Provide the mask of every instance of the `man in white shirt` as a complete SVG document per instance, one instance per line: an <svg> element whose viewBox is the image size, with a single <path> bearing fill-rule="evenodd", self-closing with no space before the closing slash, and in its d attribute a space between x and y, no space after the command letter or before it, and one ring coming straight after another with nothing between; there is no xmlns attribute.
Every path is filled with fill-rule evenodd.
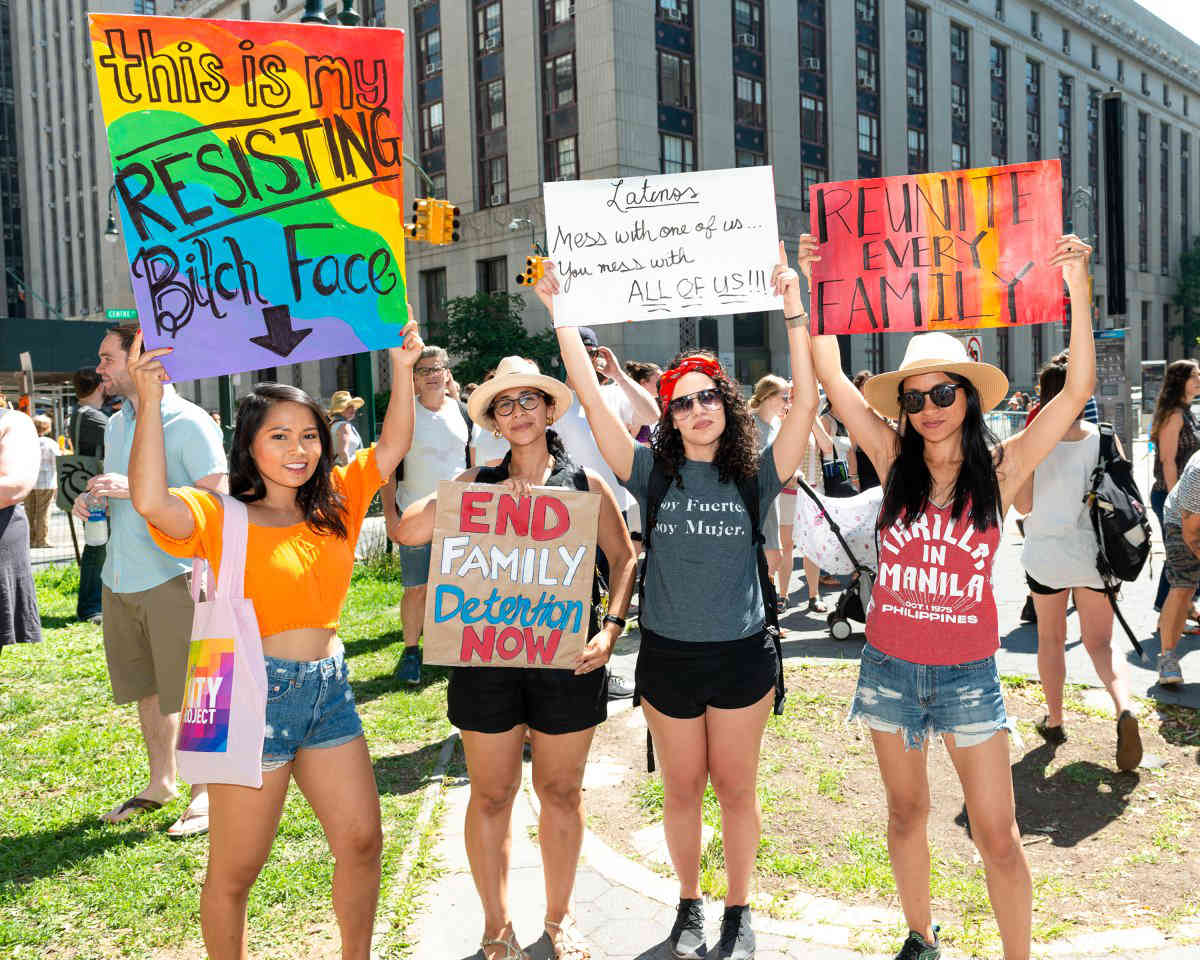
<svg viewBox="0 0 1200 960"><path fill-rule="evenodd" d="M389 537L395 542L400 556L404 591L401 603L401 612L405 649L395 669L399 679L412 685L420 684L421 656L419 642L422 631L431 546L409 547L399 544L396 529L400 514L411 504L435 491L440 481L453 479L466 468L471 425L462 405L450 393L451 372L446 351L437 346L426 346L413 371L416 397L413 440L409 452L397 470L399 477L390 478L381 495Z"/></svg>

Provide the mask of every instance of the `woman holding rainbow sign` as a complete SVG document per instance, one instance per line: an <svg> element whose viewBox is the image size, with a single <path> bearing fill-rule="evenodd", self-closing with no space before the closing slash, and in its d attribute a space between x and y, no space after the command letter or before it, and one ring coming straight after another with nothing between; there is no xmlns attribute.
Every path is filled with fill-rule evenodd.
<svg viewBox="0 0 1200 960"><path fill-rule="evenodd" d="M412 321L401 330L402 345L391 349L392 393L379 441L337 468L329 427L322 407L298 387L260 383L239 404L230 460L230 495L247 506L244 596L253 601L266 662L267 699L261 787L210 784L210 844L207 874L201 896L201 923L209 960L245 960L247 953L246 911L249 893L271 850L291 779L295 780L321 822L334 857L333 900L345 960L368 960L379 888L382 832L374 771L353 698L337 628L352 572L355 544L370 501L410 448L414 423L413 368L424 346ZM136 387L137 418L128 479L134 507L146 520L156 544L173 556L206 558L215 577L221 563L224 511L219 497L195 488L168 489L160 402L167 375L160 360L171 348L143 351L140 331L130 351L129 372Z"/></svg>
<svg viewBox="0 0 1200 960"><path fill-rule="evenodd" d="M941 952L930 906L930 857L926 830L930 804L926 765L929 733L942 735L961 782L972 835L982 858L1006 960L1027 960L1031 950L1032 881L1016 823L1008 739L997 735L1008 726L994 655L999 645L991 573L1005 514L1023 485L1068 430L1092 394L1096 376L1087 267L1092 248L1072 234L1060 238L1048 265L1061 268L1072 302L1070 357L1062 390L1022 432L999 444L987 429L982 416L1004 399L1008 378L995 366L970 360L960 341L940 331L913 336L899 369L870 378L860 393L842 370L835 336L813 337L814 366L835 410L884 480L884 495L877 527L879 566L867 622L858 685L851 712L869 726L887 797L889 854L909 933L897 960L935 960ZM810 279L816 242L802 237L800 270ZM876 414L899 420L896 429Z"/></svg>

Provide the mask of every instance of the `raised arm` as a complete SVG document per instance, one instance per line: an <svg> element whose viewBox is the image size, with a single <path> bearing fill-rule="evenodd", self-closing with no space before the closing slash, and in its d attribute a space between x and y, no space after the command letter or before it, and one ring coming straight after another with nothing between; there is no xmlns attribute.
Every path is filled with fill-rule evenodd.
<svg viewBox="0 0 1200 960"><path fill-rule="evenodd" d="M1092 248L1073 234L1060 238L1050 264L1061 268L1071 296L1072 317L1066 380L1061 392L1042 407L1037 416L1024 430L1005 441L998 469L1002 500L1006 504L1011 503L1025 480L1051 451L1082 412L1095 388L1096 378L1095 349L1090 315L1091 286L1087 268Z"/></svg>
<svg viewBox="0 0 1200 960"><path fill-rule="evenodd" d="M818 379L824 387L833 409L850 434L857 438L859 446L865 451L880 477L886 477L897 450L897 434L888 423L878 416L842 369L839 347L835 335L813 335L812 340L813 365ZM803 235L800 239L798 265L811 289L811 265L821 259L816 253L817 241L810 235Z"/></svg>
<svg viewBox="0 0 1200 960"><path fill-rule="evenodd" d="M392 371L392 388L380 436L375 448L376 463L382 477L389 477L408 452L412 441L415 418L413 368L419 358L424 345L420 337L416 321L409 321L400 333L402 345L388 350Z"/></svg>
<svg viewBox="0 0 1200 960"><path fill-rule="evenodd" d="M774 269L772 278L776 294L783 296L784 314L787 330L792 380L792 404L778 431L773 446L775 464L781 482L786 483L793 477L807 450L808 437L816 415L818 399L816 381L812 363L811 342L807 324L809 319L800 293L798 273L788 265L784 242L779 242L779 261Z"/></svg>
<svg viewBox="0 0 1200 960"><path fill-rule="evenodd" d="M651 426L659 422L660 410L655 398L629 375L610 348L601 345L599 352L606 360L606 372L620 388L630 402L633 412L633 427L635 432L643 426Z"/></svg>
<svg viewBox="0 0 1200 960"><path fill-rule="evenodd" d="M570 381L584 410L601 454L618 479L624 484L631 476L636 443L625 426L603 400L595 370L589 358L577 328L555 327L561 353ZM553 296L559 292L559 285L552 263L547 263L545 275L534 289L553 318Z"/></svg>
<svg viewBox="0 0 1200 960"><path fill-rule="evenodd" d="M171 495L168 488L164 434L161 412L163 384L169 377L158 358L173 352L170 347L144 352L140 330L135 336L129 353L128 372L134 384L136 396L136 423L129 461L128 481L130 498L136 511L151 524L173 539L183 540L191 536L195 526L192 514L183 501Z"/></svg>

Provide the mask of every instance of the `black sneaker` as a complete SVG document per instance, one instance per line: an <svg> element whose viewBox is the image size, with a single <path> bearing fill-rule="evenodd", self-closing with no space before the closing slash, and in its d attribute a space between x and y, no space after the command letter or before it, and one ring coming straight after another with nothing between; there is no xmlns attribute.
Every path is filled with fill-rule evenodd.
<svg viewBox="0 0 1200 960"><path fill-rule="evenodd" d="M1043 719L1035 724L1035 729L1044 740L1049 744L1055 746L1060 746L1066 743L1068 739L1064 726L1062 724L1056 725L1048 725L1048 714Z"/></svg>
<svg viewBox="0 0 1200 960"><path fill-rule="evenodd" d="M751 911L748 905L727 907L723 916L717 958L721 960L752 960L755 955L755 939L751 924Z"/></svg>
<svg viewBox="0 0 1200 960"><path fill-rule="evenodd" d="M941 957L940 948L940 940L938 936L939 927L935 923L933 927L934 941L931 945L923 936L915 931L911 931L900 952L896 955L895 960L937 960Z"/></svg>
<svg viewBox="0 0 1200 960"><path fill-rule="evenodd" d="M669 939L672 955L679 960L699 960L707 954L704 930L704 918L703 901L699 899L681 899L677 908L677 915Z"/></svg>

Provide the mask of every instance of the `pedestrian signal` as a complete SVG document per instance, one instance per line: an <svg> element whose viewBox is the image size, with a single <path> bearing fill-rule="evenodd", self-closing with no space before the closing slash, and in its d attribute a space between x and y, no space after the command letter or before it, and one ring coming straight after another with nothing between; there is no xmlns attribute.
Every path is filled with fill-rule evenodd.
<svg viewBox="0 0 1200 960"><path fill-rule="evenodd" d="M547 258L535 255L527 257L525 271L517 276L516 281L518 285L532 286L537 284L544 274Z"/></svg>

